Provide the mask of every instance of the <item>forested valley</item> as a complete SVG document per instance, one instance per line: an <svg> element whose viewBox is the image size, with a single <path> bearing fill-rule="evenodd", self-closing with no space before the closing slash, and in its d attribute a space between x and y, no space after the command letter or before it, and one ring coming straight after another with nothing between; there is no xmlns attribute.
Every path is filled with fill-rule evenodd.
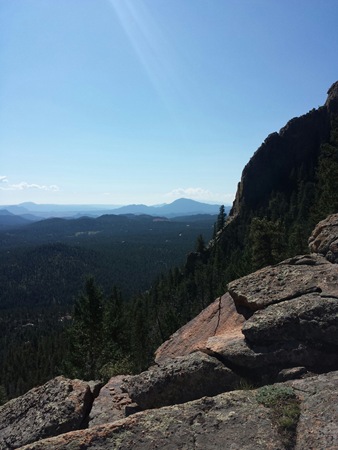
<svg viewBox="0 0 338 450"><path fill-rule="evenodd" d="M75 301L86 288L88 280L95 280L95 289L102 291L98 308L106 320L113 315L113 311L107 312L107 306L119 300L118 324L119 346L123 345L123 353L128 354L130 336L123 336L130 327L134 313L131 308L135 298L150 288L159 276L168 272L169 268L182 265L187 255L194 247L198 236L209 240L213 236L216 216L205 214L171 219L142 215L107 215L96 218L62 219L47 219L23 227L13 228L0 232L1 247L0 258L0 388L2 398L12 398L58 374L65 373L76 375L78 371L70 362L73 351L69 343L77 340L68 331L73 319ZM105 355L100 355L100 361L122 361L114 349L113 358L107 357L111 345L105 345ZM130 362L127 370L134 370ZM125 320L129 314L129 324Z"/></svg>
<svg viewBox="0 0 338 450"><path fill-rule="evenodd" d="M7 241L6 256L2 253L1 286L7 290L1 301L1 380L3 397L13 397L59 373L72 377L106 379L115 374L140 372L151 364L154 350L175 331L198 313L216 298L224 293L228 282L269 264L274 264L293 255L308 253L307 241L315 223L338 210L338 102L337 95L327 105L290 121L280 132L269 135L244 169L231 213L226 217L222 206L209 229L210 234L195 230L194 241L182 246L181 261L162 258L169 266L158 271L152 281L138 282L139 275L149 273L154 256L149 250L156 239L152 238L143 244L149 257L140 256L140 239L135 237L134 265L124 274L124 284L107 272L107 267L121 267L123 259L114 266L112 257L99 264L92 246L70 247L62 253L63 243L45 243L46 253L58 247L58 258L44 261L52 272L61 274L57 285L49 285L49 277L41 284L43 277L38 270L34 272L35 280L30 289L36 288L39 292L31 298L48 298L48 309L37 301L30 304L21 301L23 292L28 289L28 282L20 287L22 294L14 294L17 282L11 273L18 260L27 262L27 268L37 258L24 241L13 258L11 243ZM70 287L68 276L76 278L77 295L59 300ZM82 279L91 260L91 278ZM92 234L93 239L99 239L100 233ZM80 252L89 252L86 257ZM119 257L126 252L122 249Z"/></svg>

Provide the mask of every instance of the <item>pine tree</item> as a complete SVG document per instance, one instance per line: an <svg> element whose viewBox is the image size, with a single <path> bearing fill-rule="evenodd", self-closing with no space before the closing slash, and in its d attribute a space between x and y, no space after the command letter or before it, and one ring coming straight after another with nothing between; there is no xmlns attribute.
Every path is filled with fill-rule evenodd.
<svg viewBox="0 0 338 450"><path fill-rule="evenodd" d="M280 221L273 222L264 217L265 218L258 218L256 217L251 221L249 237L251 243L252 263L252 268L255 270L265 266L279 262L283 259L285 248L284 235L285 233L282 225Z"/></svg>
<svg viewBox="0 0 338 450"><path fill-rule="evenodd" d="M196 250L198 253L202 253L206 250L205 241L202 234L201 234L197 237L196 244Z"/></svg>
<svg viewBox="0 0 338 450"><path fill-rule="evenodd" d="M225 224L225 217L226 219L225 209L224 205L221 205L219 211L219 213L217 219L216 226L216 230L217 232L223 229Z"/></svg>
<svg viewBox="0 0 338 450"><path fill-rule="evenodd" d="M4 386L2 385L0 385L0 406L7 402L7 394Z"/></svg>
<svg viewBox="0 0 338 450"><path fill-rule="evenodd" d="M79 296L75 304L73 318L73 322L70 330L71 346L71 355L70 360L76 375L84 379L96 379L99 375L100 363L102 363L103 343L103 295L101 291L97 286L93 278L89 278L85 285L85 290Z"/></svg>

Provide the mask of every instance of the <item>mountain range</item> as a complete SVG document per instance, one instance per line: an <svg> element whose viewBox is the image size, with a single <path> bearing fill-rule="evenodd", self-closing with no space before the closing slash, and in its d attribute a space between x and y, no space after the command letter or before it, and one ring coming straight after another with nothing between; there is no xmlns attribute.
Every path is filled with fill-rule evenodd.
<svg viewBox="0 0 338 450"><path fill-rule="evenodd" d="M0 206L0 228L5 228L24 225L36 221L49 218L77 218L85 216L92 217L98 217L102 215L112 214L116 215L127 214L132 214L139 215L144 214L169 218L201 214L218 214L220 205L209 204L196 201L189 199L181 198L169 204L155 205L149 206L142 204L134 204L122 206L106 205L67 205L45 204L38 204L30 202L22 203L18 205L6 205ZM224 211L229 212L231 206L227 206Z"/></svg>

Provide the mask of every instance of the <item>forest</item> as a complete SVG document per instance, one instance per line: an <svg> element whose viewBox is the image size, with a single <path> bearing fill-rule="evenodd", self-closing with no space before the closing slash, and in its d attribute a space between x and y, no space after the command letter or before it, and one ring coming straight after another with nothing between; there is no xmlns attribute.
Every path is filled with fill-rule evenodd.
<svg viewBox="0 0 338 450"><path fill-rule="evenodd" d="M69 336L66 332L72 320L75 301L91 277L108 297L116 291L125 304L151 287L153 282L170 268L183 264L187 253L194 248L198 235L210 239L214 231L215 216L206 214L171 219L142 215L107 215L96 218L64 219L49 219L0 232L1 249L0 257L0 378L1 392L6 392L6 398L12 398L55 375L69 371L66 364Z"/></svg>
<svg viewBox="0 0 338 450"><path fill-rule="evenodd" d="M224 206L207 226L209 234L191 222L173 226L175 236L184 237L186 230L194 228L194 243L178 239L181 254L177 259L165 245L161 233L146 233L125 239L119 236L120 253L114 258L97 227L69 233L73 246L61 241L48 230L41 248L30 246L23 235L18 236L20 248L13 247L13 236L6 236L1 259L1 285L5 292L1 299L0 388L1 402L14 397L58 374L86 379L107 379L116 374L136 373L145 369L152 363L154 350L174 332L225 291L228 282L269 264L274 264L288 257L308 252L307 241L315 223L338 210L338 113L322 107L290 122L280 133L269 136L244 169L241 182L234 205L229 217L225 217ZM128 242L132 249L130 263L122 262L126 253L120 240ZM95 245L78 246L84 231L90 235ZM150 250L158 238L162 239L161 256ZM17 275L22 269L27 270L24 282L18 285ZM166 262L164 270L154 270L154 263L160 261ZM119 271L125 263L128 269L119 279ZM142 277L151 272L154 276L151 281ZM59 283L49 282L56 272ZM161 223L152 221L152 228L157 230ZM43 269L47 265L52 274L43 274ZM99 259L95 250L96 246L102 247ZM67 294L71 285L77 293ZM77 280L73 285L69 281L68 276ZM146 247L147 257L140 251ZM22 301L27 294L31 301Z"/></svg>

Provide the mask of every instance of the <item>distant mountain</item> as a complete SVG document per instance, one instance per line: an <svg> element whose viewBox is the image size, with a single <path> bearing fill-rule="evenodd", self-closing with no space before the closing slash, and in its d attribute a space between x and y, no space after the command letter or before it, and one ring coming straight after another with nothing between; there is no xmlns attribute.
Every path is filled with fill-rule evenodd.
<svg viewBox="0 0 338 450"><path fill-rule="evenodd" d="M122 214L137 214L135 215L145 214L155 216L164 216L169 218L199 214L218 214L220 205L212 205L188 199L182 198L168 204L149 206L142 204L134 204L118 207L115 205L64 205L42 204L37 204L30 202L23 203L18 205L4 206L0 206L0 210L4 209L13 214L24 217L37 220L43 218L59 217L64 218L77 218L85 216L92 217L98 217L102 215L109 214L121 215ZM227 206L226 212L230 211L230 206Z"/></svg>
<svg viewBox="0 0 338 450"><path fill-rule="evenodd" d="M20 227L28 224L32 221L28 219L19 215L16 215L5 209L4 210L0 210L0 230L5 230L7 229Z"/></svg>
<svg viewBox="0 0 338 450"><path fill-rule="evenodd" d="M171 203L157 206L148 206L141 204L124 206L113 210L113 214L143 214L164 216L169 218L199 214L217 214L219 211L220 205L212 205L188 199L182 198ZM229 206L228 210L230 210Z"/></svg>
<svg viewBox="0 0 338 450"><path fill-rule="evenodd" d="M38 220L54 217L77 217L88 216L97 217L107 213L118 206L107 206L105 207L101 205L67 205L45 204L36 204L32 202L28 202L17 205L0 206L0 210L3 208L16 215L26 216L30 215L32 219Z"/></svg>

